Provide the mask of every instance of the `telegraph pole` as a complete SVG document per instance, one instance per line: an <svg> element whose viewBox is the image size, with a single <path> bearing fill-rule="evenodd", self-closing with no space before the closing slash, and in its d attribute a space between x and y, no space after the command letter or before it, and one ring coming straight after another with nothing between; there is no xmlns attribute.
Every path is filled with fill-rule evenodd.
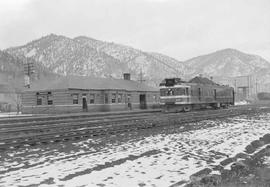
<svg viewBox="0 0 270 187"><path fill-rule="evenodd" d="M143 79L142 69L140 69L139 80L140 84L141 83L145 81L147 80Z"/></svg>
<svg viewBox="0 0 270 187"><path fill-rule="evenodd" d="M257 76L256 79L255 85L256 87L255 86L256 96L258 92L258 87Z"/></svg>
<svg viewBox="0 0 270 187"><path fill-rule="evenodd" d="M35 71L34 68L34 63L32 62L28 62L26 58L26 63L24 63L24 75L25 87L30 88L30 84L32 76L32 73L33 75Z"/></svg>

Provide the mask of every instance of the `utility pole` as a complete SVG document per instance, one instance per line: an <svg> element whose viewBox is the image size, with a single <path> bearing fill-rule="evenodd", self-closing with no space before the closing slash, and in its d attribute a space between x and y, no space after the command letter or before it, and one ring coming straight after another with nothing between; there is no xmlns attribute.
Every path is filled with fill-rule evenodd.
<svg viewBox="0 0 270 187"><path fill-rule="evenodd" d="M145 81L147 80L143 79L143 76L142 69L140 69L139 80L140 83L144 82Z"/></svg>
<svg viewBox="0 0 270 187"><path fill-rule="evenodd" d="M32 76L33 73L34 75L35 69L34 71L34 66L33 62L29 62L27 60L25 64L24 62L24 73L25 87L30 88L30 84Z"/></svg>
<svg viewBox="0 0 270 187"><path fill-rule="evenodd" d="M238 100L237 95L238 95L237 82L236 78L234 79L235 91L235 101L237 97Z"/></svg>
<svg viewBox="0 0 270 187"><path fill-rule="evenodd" d="M255 86L256 96L258 92L258 87L257 76L256 79L255 85L256 87Z"/></svg>

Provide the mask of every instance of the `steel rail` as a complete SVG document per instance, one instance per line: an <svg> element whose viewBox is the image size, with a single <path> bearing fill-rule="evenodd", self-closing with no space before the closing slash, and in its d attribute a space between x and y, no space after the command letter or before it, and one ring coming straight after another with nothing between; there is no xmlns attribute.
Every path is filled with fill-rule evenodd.
<svg viewBox="0 0 270 187"><path fill-rule="evenodd" d="M10 124L6 126L1 126L0 130L0 134L17 133L32 131L42 131L51 130L59 128L75 128L73 127L80 128L85 126L94 125L92 126L97 125L101 123L108 122L119 122L123 120L130 120L141 119L154 118L153 114L144 114L140 113L142 114L136 115L134 115L110 116L106 118L102 117L103 118L87 118L64 121L62 119L60 124L58 120L48 123L42 121L42 123L35 122L31 122L31 124L26 124L22 123L13 125ZM163 115L164 117L169 116L173 116L177 115L179 117L188 117L193 116L197 114L209 113L209 109L208 111L193 112L185 113L176 113L160 114L158 115ZM211 110L211 113L220 113L220 110ZM225 111L227 110L222 110Z"/></svg>
<svg viewBox="0 0 270 187"><path fill-rule="evenodd" d="M143 123L139 120L128 120L126 119L121 122L129 122L124 124L116 122L116 124L112 124L106 121L107 125L101 124L95 127L91 126L87 128L78 129L74 131L75 130L61 130L60 132L56 131L48 133L36 134L21 136L17 137L7 138L0 140L0 148L3 148L12 146L16 146L24 144L30 144L28 145L37 144L38 142L59 141L70 139L73 137L78 137L74 139L87 138L85 137L94 136L103 135L128 131L135 129L140 129L156 127L161 126L166 126L171 124L158 123L158 120L151 120L150 119L151 123ZM228 117L243 114L247 112L252 112L246 110L242 111L234 112L228 109L227 112L222 114L222 113L209 114L209 113L193 116L187 116L184 118L182 118L180 124L187 123L204 120L208 119L212 119ZM175 114L174 118L179 119ZM166 117L171 117L170 115ZM175 119L170 119L173 120Z"/></svg>

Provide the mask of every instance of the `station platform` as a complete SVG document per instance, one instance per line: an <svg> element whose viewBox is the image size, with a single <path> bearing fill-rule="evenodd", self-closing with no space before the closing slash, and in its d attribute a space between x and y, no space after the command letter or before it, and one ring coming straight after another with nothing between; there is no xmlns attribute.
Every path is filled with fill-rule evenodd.
<svg viewBox="0 0 270 187"><path fill-rule="evenodd" d="M71 118L90 117L107 116L114 115L129 114L148 113L152 113L159 112L162 110L160 109L136 109L138 110L119 111L98 112L86 112L74 113L54 114L17 114L16 112L6 113L0 113L0 122L2 122L11 119L9 120L14 120L18 121L31 118L32 119L38 119L36 120L42 119L46 119Z"/></svg>

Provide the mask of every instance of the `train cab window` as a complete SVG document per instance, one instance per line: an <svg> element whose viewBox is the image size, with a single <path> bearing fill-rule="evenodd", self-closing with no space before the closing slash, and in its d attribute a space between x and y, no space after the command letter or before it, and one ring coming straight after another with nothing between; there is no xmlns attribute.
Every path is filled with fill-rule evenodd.
<svg viewBox="0 0 270 187"><path fill-rule="evenodd" d="M37 97L37 105L42 105L42 99L41 95L38 94Z"/></svg>
<svg viewBox="0 0 270 187"><path fill-rule="evenodd" d="M73 104L78 104L78 99L79 95L77 94L72 94L73 102Z"/></svg>
<svg viewBox="0 0 270 187"><path fill-rule="evenodd" d="M112 103L116 103L116 94L114 92L112 95L111 101Z"/></svg>
<svg viewBox="0 0 270 187"><path fill-rule="evenodd" d="M121 103L122 101L122 94L118 94L118 103Z"/></svg>
<svg viewBox="0 0 270 187"><path fill-rule="evenodd" d="M95 102L95 94L90 94L90 99L89 100L90 104L94 104Z"/></svg>
<svg viewBox="0 0 270 187"><path fill-rule="evenodd" d="M181 95L181 88L176 88L174 92L175 95Z"/></svg>
<svg viewBox="0 0 270 187"><path fill-rule="evenodd" d="M174 94L174 90L172 89L168 89L167 94L169 96L175 95Z"/></svg>

